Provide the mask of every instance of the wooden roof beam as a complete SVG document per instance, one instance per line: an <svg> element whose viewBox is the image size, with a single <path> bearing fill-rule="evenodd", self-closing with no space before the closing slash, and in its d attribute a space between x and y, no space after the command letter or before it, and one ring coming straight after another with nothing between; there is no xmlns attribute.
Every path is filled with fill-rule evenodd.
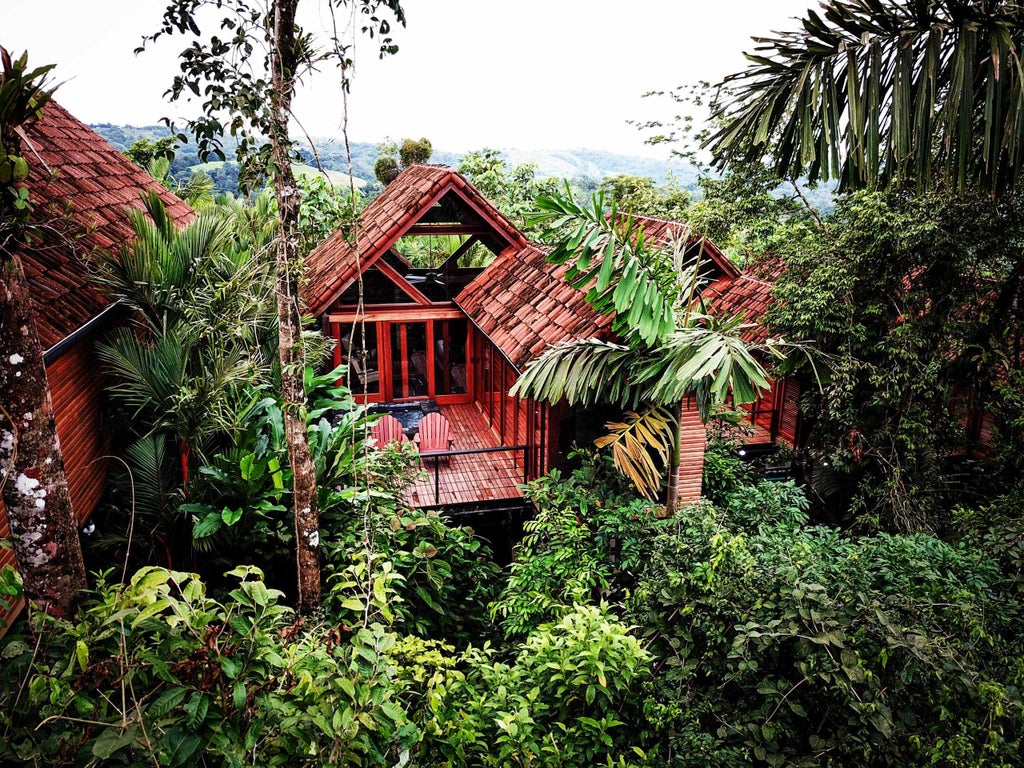
<svg viewBox="0 0 1024 768"><path fill-rule="evenodd" d="M445 223L437 224L429 224L417 223L412 226L404 233L402 237L413 236L454 235L489 235L494 233L494 227L478 224Z"/></svg>
<svg viewBox="0 0 1024 768"><path fill-rule="evenodd" d="M424 306L429 306L433 302L416 288L400 273L384 260L381 259L376 262L376 267L419 305Z"/></svg>
<svg viewBox="0 0 1024 768"><path fill-rule="evenodd" d="M441 266L441 269L446 272L453 266L458 267L458 260L472 248L476 244L480 242L480 238L475 235L468 239L445 260Z"/></svg>

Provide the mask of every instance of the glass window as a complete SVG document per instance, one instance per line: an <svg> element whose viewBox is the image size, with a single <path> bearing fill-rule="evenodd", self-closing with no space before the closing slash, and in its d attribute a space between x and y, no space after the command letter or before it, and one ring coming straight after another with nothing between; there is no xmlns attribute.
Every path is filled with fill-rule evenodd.
<svg viewBox="0 0 1024 768"><path fill-rule="evenodd" d="M380 392L378 328L376 323L367 322L358 324L340 324L337 342L341 350L341 361L348 366L348 374L346 384L354 394L378 395Z"/></svg>
<svg viewBox="0 0 1024 768"><path fill-rule="evenodd" d="M466 370L467 320L439 320L433 322L435 389L436 395L462 394L467 392Z"/></svg>
<svg viewBox="0 0 1024 768"><path fill-rule="evenodd" d="M392 395L395 399L428 397L427 338L427 322L409 322L407 323L391 323L391 373Z"/></svg>

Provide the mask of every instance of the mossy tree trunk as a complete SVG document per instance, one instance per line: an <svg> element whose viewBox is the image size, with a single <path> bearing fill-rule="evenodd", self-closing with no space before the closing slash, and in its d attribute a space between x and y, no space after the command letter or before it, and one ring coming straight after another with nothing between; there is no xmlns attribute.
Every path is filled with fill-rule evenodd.
<svg viewBox="0 0 1024 768"><path fill-rule="evenodd" d="M41 609L59 616L69 616L86 586L85 568L60 447L41 346L38 336L25 274L17 255L0 262L0 404L5 412L0 415L0 480L3 484L2 495L12 533L16 560L24 582L26 596Z"/></svg>
<svg viewBox="0 0 1024 768"><path fill-rule="evenodd" d="M292 171L287 122L292 100L296 63L295 16L298 0L278 0L274 6L274 22L271 93L271 174L279 211L279 234L276 256L276 285L279 320L279 351L284 409L285 433L293 477L293 493L298 592L297 606L300 613L308 614L320 604L319 534L316 472L309 444L305 415L305 395L303 381L304 362L298 288L301 258L299 244L299 216L300 194Z"/></svg>

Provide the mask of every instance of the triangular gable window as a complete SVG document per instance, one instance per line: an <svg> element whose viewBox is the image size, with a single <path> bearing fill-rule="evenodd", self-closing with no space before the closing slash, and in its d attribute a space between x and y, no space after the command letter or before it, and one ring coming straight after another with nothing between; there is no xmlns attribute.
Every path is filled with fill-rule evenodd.
<svg viewBox="0 0 1024 768"><path fill-rule="evenodd" d="M386 304L414 304L419 303L415 297L408 293L388 276L382 273L378 266L372 266L363 272L363 289L364 303L369 305ZM358 298L358 283L354 282L343 293L340 299L341 305L356 305Z"/></svg>

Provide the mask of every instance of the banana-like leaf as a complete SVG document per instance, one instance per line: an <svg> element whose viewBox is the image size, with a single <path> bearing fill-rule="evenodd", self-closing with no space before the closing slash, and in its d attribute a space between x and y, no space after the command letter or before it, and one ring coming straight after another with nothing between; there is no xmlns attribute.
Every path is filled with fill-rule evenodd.
<svg viewBox="0 0 1024 768"><path fill-rule="evenodd" d="M563 228L556 231L558 238L548 256L549 262L568 265L564 278L575 288L586 292L586 299L598 314L617 314L619 323L639 336L650 347L675 327L674 306L680 291L671 258L645 241L642 230L631 216L618 214L614 207L605 216L603 196L599 193L594 196L590 207L579 206L568 194L541 197L537 202L541 210L530 219L535 223L556 223Z"/></svg>
<svg viewBox="0 0 1024 768"><path fill-rule="evenodd" d="M530 362L510 391L510 395L546 401L555 404L564 398L571 404L591 405L603 398L620 403L628 404L636 400L637 392L630 375L639 354L628 347L598 340L577 342L554 345Z"/></svg>
<svg viewBox="0 0 1024 768"><path fill-rule="evenodd" d="M650 355L635 372L635 381L642 389L642 399L662 404L677 403L703 385L709 397L703 417L723 404L731 394L736 405L755 401L760 391L771 388L768 375L757 354L762 348L753 346L742 338L743 332L749 328L740 318L717 318L705 315L693 315L690 325L676 330L659 349L657 355ZM777 344L772 350L773 354L779 353Z"/></svg>

